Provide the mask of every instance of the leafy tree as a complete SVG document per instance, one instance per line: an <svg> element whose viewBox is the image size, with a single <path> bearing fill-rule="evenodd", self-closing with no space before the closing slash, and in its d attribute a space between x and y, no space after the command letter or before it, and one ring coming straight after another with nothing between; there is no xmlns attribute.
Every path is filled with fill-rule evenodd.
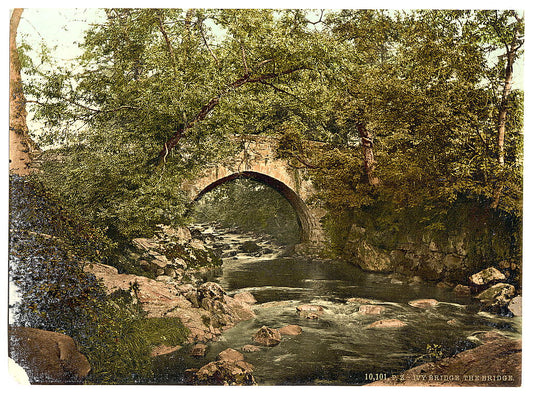
<svg viewBox="0 0 533 396"><path fill-rule="evenodd" d="M364 190L385 195L400 207L409 207L432 201L445 208L462 196L485 202L493 201L495 181L501 179L497 170L500 149L495 145L502 103L507 77L501 71L502 65L494 67L490 64L491 56L502 48L489 45L486 39L487 27L480 22L485 18L491 18L488 12L451 11L428 11L395 13L375 11L343 11L330 17L331 32L341 41L346 50L342 83L344 94L338 102L336 114L339 134L345 147L359 141L355 148L362 160L362 171L357 173L371 185L380 184L380 189ZM521 215L521 108L522 104L520 91L507 96L514 103L507 106L514 110L505 123L509 131L509 144L507 150L513 171L507 172L505 202L500 209L508 213ZM514 22L507 25L517 43L521 42L519 26ZM347 206L353 206L354 202L367 203L367 199L346 199ZM502 19L509 23L512 13Z"/></svg>
<svg viewBox="0 0 533 396"><path fill-rule="evenodd" d="M59 146L56 152L45 155L43 179L53 186L69 205L100 226L127 236L150 233L154 224L180 222L186 201L178 187L184 179L193 175L204 165L231 153L234 148L230 136L239 133L272 133L276 124L293 112L300 118L300 95L316 74L313 70L328 48L300 10L244 10L108 9L106 22L89 29L82 45L85 52L79 61L79 69L56 67L42 79L33 80L28 87L39 118L45 122L46 129L41 138L41 144Z"/></svg>
<svg viewBox="0 0 533 396"><path fill-rule="evenodd" d="M150 232L155 223L181 221L186 201L178 186L208 163L233 153L233 134L281 134L280 155L293 158L292 165L310 167L320 189L319 197L326 206L351 212L387 203L387 212L399 220L387 222L393 227L409 211L417 212L423 226L439 230L453 204L464 201L492 209L505 216L521 218L522 164L522 92L511 89L512 66L520 58L523 39L523 18L516 12L445 10L400 11L370 10L328 11L315 15L305 10L247 10L109 9L106 22L93 27L86 35L79 71L62 69L27 87L48 127L41 142L62 146L45 164L43 176L71 207L110 232L131 236ZM304 142L310 139L329 143L331 151L314 150Z"/></svg>

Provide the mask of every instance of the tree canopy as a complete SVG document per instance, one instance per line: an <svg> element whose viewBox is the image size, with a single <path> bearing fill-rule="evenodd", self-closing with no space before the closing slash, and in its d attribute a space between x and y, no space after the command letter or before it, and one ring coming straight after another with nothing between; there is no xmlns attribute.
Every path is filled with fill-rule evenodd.
<svg viewBox="0 0 533 396"><path fill-rule="evenodd" d="M38 78L27 79L26 91L38 117L46 124L39 143L57 148L46 153L42 176L65 201L88 219L121 235L149 234L151 224L181 222L186 200L179 188L181 181L194 175L206 164L232 154L234 147L229 135L264 134L280 136L280 155L291 157L311 169L320 189L318 197L326 207L350 210L386 200L395 211L421 206L441 213L458 200L470 200L513 216L521 217L523 92L512 88L513 65L520 60L524 35L523 14L513 11L424 10L420 11L358 10L311 10L107 9L105 22L90 27L81 46L84 51L75 68L57 65L48 73L28 63L26 70ZM305 140L317 140L330 144L325 152L311 153L305 149Z"/></svg>

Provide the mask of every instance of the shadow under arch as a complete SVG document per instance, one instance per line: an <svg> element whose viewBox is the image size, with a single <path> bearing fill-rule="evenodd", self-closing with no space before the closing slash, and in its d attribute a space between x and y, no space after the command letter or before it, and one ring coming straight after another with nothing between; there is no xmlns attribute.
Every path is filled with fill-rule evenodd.
<svg viewBox="0 0 533 396"><path fill-rule="evenodd" d="M279 180L262 173L251 171L245 171L234 173L219 179L205 186L192 201L191 206L200 199L204 195L218 186L227 182L237 179L250 179L264 184L274 189L282 195L290 204L296 213L300 232L300 243L309 242L311 239L313 223L311 214L308 207L295 191Z"/></svg>

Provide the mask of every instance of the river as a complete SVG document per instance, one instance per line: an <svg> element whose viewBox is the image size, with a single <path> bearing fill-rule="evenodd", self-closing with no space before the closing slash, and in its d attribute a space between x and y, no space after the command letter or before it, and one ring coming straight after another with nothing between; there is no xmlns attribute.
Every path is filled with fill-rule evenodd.
<svg viewBox="0 0 533 396"><path fill-rule="evenodd" d="M178 384L183 382L183 371L187 368L198 368L215 359L218 353L227 348L241 349L245 344L252 344L252 336L262 326L278 328L291 324L299 325L303 331L298 336L284 336L282 342L274 347L262 347L260 351L244 353L246 360L254 366L254 376L259 385L312 385L317 384L340 385L360 385L398 373L438 355L447 356L475 346L479 343L477 336L486 331L496 330L512 338L520 337L521 317L508 318L477 311L475 301L469 297L458 297L449 290L437 287L433 284L410 284L382 274L366 273L351 264L338 261L301 258L279 257L283 248L266 239L255 241L269 253L256 257L238 251L238 246L252 237L209 228L205 232L212 235L225 252L221 274L215 279L230 295L244 291L251 292L258 301L254 306L256 318L239 324L224 333L219 342L210 344L205 358L190 358L187 346L175 353L155 358L156 383ZM350 298L367 299L370 304L383 306L384 310L380 315L364 315L358 311L360 304L347 302ZM307 319L298 315L296 307L302 304L320 305L325 309L319 319ZM390 329L367 328L370 324L379 319L398 319L406 323L406 327ZM431 308L423 309L410 306L408 301L422 298L437 299L440 303Z"/></svg>

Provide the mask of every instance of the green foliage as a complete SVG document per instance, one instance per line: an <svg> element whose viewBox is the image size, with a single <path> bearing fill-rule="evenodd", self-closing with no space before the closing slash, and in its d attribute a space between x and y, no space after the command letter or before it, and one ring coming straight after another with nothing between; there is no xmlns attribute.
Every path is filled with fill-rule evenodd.
<svg viewBox="0 0 533 396"><path fill-rule="evenodd" d="M498 159L498 115L502 105L502 97L505 56L500 56L516 36L518 45L523 41L523 27L513 12L475 11L435 11L389 12L366 10L345 10L328 16L327 25L343 53L338 64L339 69L331 80L334 90L339 90L333 106L332 118L328 123L330 145L313 154L300 143L306 138L290 130L280 143L280 154L286 156L304 155L313 164L312 175L319 190L316 199L328 208L332 236L336 234L340 218L352 219L362 225L374 222L373 229L391 232L443 232L455 228L468 217L452 221L448 217L466 202L472 207L489 210L499 186L503 185L503 192L497 210L487 216L492 227L501 223L507 252L518 251L522 206L523 118L523 93L517 89L511 91L506 107L505 164L501 165ZM363 123L371 133L376 175L380 182L378 188L365 184L362 149L357 126ZM494 251L483 242L486 252Z"/></svg>
<svg viewBox="0 0 533 396"><path fill-rule="evenodd" d="M188 331L178 318L144 318L140 315L133 315L127 310L123 308L123 302L118 307L104 312L99 325L95 330L95 335L82 349L90 361L92 369L87 381L94 384L131 384L147 382L153 375L153 369L150 354L153 347L164 344L170 346L183 344L186 340Z"/></svg>
<svg viewBox="0 0 533 396"><path fill-rule="evenodd" d="M426 344L426 353L417 357L412 363L414 366L426 363L439 361L444 357L443 346L438 344Z"/></svg>
<svg viewBox="0 0 533 396"><path fill-rule="evenodd" d="M92 26L81 45L85 52L79 59L77 68L54 67L48 72L39 70L38 77L26 80L28 94L39 104L34 106L35 115L46 127L37 137L41 146L60 147L57 152L45 155L41 180L57 192L70 208L103 229L107 227L111 236L118 234L127 237L150 234L158 223L172 224L181 222L185 200L178 188L186 178L195 175L201 167L231 153L234 147L227 137L240 133L270 133L292 112L308 121L316 118L307 110L319 91L308 86L316 77L316 71L310 71L328 50L317 29L308 23L303 11L242 10L108 9L106 23ZM160 167L154 168L150 163L173 134L196 117L202 107L214 97L220 97L215 110L202 122L186 130L177 148L169 153ZM236 89L227 90L231 83L248 75L267 75L293 69L298 70L264 83L253 82ZM37 66L29 64L29 75L36 75ZM307 102L305 111L301 110L302 97Z"/></svg>
<svg viewBox="0 0 533 396"><path fill-rule="evenodd" d="M186 199L179 186L183 180L183 171L170 166L150 175L143 168L148 157L142 155L147 152L146 147L128 142L128 149L115 147L114 154L111 146L95 148L91 144L57 150L45 154L49 159L42 167L43 173L36 176L44 183L52 187L67 208L83 217L99 228L107 231L107 235L115 239L122 237L151 236L156 224L181 224L181 216L185 209Z"/></svg>
<svg viewBox="0 0 533 396"><path fill-rule="evenodd" d="M440 231L447 229L446 216L455 203L465 200L485 208L497 203L496 217L522 219L523 92L512 89L505 98L505 74L521 59L525 25L520 13L512 11L426 10L404 11L368 10L327 11L322 17L305 10L108 9L106 22L90 28L81 47L85 50L77 69L58 66L43 79L31 78L27 83L29 96L39 102L35 115L46 125L40 142L61 148L46 158L41 179L62 197L67 206L114 236L150 235L157 223L181 223L186 203L179 186L206 166L234 153L235 145L229 137L239 134L282 134L279 153L293 165L308 167L319 189L316 200L332 212L329 222L333 227L336 219L382 211L377 225L400 231L403 218L414 219L423 230ZM363 124L371 136L377 186L369 186L366 182L359 126ZM149 165L168 139L179 131L184 131L177 146L167 154L158 168ZM498 131L503 108L506 112L502 162ZM234 88L232 82L264 75L278 75L268 80L257 79ZM205 118L197 119L202 107L215 98L215 106ZM305 145L306 139L329 143L322 149Z"/></svg>
<svg viewBox="0 0 533 396"><path fill-rule="evenodd" d="M109 254L114 247L105 237L91 227L68 214L41 186L17 176L10 176L10 215L9 270L10 281L15 285L19 298L14 307L14 324L64 333L74 338L89 361L92 369L90 381L97 383L133 383L140 377L146 378L151 375L150 347L167 342L177 345L185 341L186 330L178 319L148 319L133 301L129 292L119 293L109 296L94 276L83 271L83 266L89 262L98 260Z"/></svg>

